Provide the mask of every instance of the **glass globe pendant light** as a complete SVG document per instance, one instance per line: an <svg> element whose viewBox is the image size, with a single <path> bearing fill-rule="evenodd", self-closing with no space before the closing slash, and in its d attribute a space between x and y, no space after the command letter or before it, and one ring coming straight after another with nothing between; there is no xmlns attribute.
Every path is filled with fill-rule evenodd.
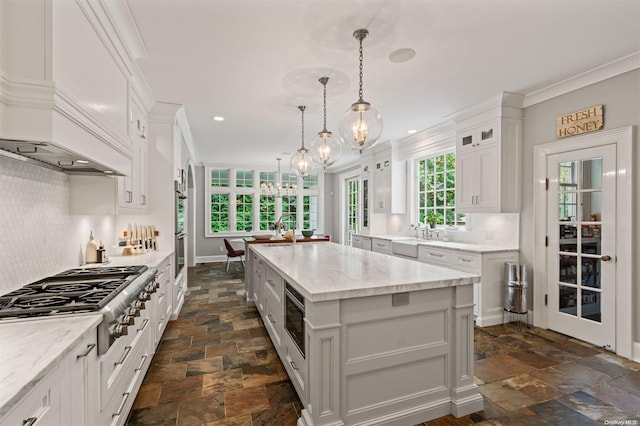
<svg viewBox="0 0 640 426"><path fill-rule="evenodd" d="M379 140L382 134L383 126L383 121L381 116L378 111L367 102L363 100L363 52L362 41L368 34L368 30L364 29L359 29L352 34L359 42L359 100L351 106L344 116L340 123L339 130L342 141L346 144L350 145L361 153L366 149L373 147Z"/></svg>
<svg viewBox="0 0 640 426"><path fill-rule="evenodd" d="M313 162L324 169L325 169L333 164L340 158L342 149L340 142L327 129L326 120L327 122L326 103L326 85L329 79L328 77L321 77L319 80L323 87L323 104L324 116L323 114L324 124L323 129L319 132L311 147L311 153Z"/></svg>
<svg viewBox="0 0 640 426"><path fill-rule="evenodd" d="M303 178L309 175L312 170L313 166L310 152L304 145L304 112L306 108L305 106L298 106L298 108L302 114L301 122L302 134L302 143L300 148L291 156L290 163L291 168L295 171L296 175Z"/></svg>

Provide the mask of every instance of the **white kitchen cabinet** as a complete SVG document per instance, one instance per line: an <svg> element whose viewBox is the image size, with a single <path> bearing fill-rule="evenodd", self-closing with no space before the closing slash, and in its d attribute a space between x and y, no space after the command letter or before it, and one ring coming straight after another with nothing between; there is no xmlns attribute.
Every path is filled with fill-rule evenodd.
<svg viewBox="0 0 640 426"><path fill-rule="evenodd" d="M505 93L496 99L493 107L486 110L460 112L456 119L456 210L461 213L505 213L520 212L520 164L522 129L521 109L515 106L521 101L522 95Z"/></svg>
<svg viewBox="0 0 640 426"><path fill-rule="evenodd" d="M252 261L253 279L251 289L253 293L253 301L260 312L264 313L264 285L266 274L265 265L261 258L256 255L257 254L252 254Z"/></svg>
<svg viewBox="0 0 640 426"><path fill-rule="evenodd" d="M133 166L131 176L118 177L119 208L119 212L125 214L146 214L148 205L148 145L146 141L137 135L133 137L134 157L132 161Z"/></svg>
<svg viewBox="0 0 640 426"><path fill-rule="evenodd" d="M499 204L499 187L497 183L499 179L498 150L498 146L490 146L476 151L460 153L456 155L456 209L460 212L465 212L494 211Z"/></svg>
<svg viewBox="0 0 640 426"><path fill-rule="evenodd" d="M277 272L268 266L265 269L266 274L264 283L262 284L263 288L264 309L263 320L265 326L278 353L282 355L282 336L284 328L283 321L284 312L283 301L283 280Z"/></svg>
<svg viewBox="0 0 640 426"><path fill-rule="evenodd" d="M374 176L374 213L406 214L406 162L392 159L388 159L376 160L373 172Z"/></svg>
<svg viewBox="0 0 640 426"><path fill-rule="evenodd" d="M10 412L0 419L0 424L4 426L42 425L74 425L97 424L99 390L97 379L98 375L97 354L97 333L92 329L64 358L48 375L39 382L35 386Z"/></svg>
<svg viewBox="0 0 640 426"><path fill-rule="evenodd" d="M97 336L95 332L92 332L79 343L69 356L68 360L70 367L70 378L71 382L70 391L70 401L71 425L85 425L96 424L98 416L99 408L98 404L99 398L99 369L97 349Z"/></svg>
<svg viewBox="0 0 640 426"><path fill-rule="evenodd" d="M504 284L504 264L508 262L513 263L518 262L519 256L517 251L501 251L481 253L476 253L426 245L420 245L418 249L418 261L457 270L468 273L481 276L481 283L474 283L474 315L476 319L476 325L481 327L502 324Z"/></svg>
<svg viewBox="0 0 640 426"><path fill-rule="evenodd" d="M182 273L172 281L172 309L171 320L176 320L184 303L184 298L187 286L186 270Z"/></svg>
<svg viewBox="0 0 640 426"><path fill-rule="evenodd" d="M173 282L172 261L173 256L168 256L157 266L158 272L156 278L158 286L157 290L152 296L152 301L151 305L153 310L151 319L153 327L152 328L151 339L154 352L157 347L165 330L171 316L172 310L172 299L171 295Z"/></svg>
<svg viewBox="0 0 640 426"><path fill-rule="evenodd" d="M391 254L391 241L386 239L378 238L372 238L371 241L371 251L389 255Z"/></svg>
<svg viewBox="0 0 640 426"><path fill-rule="evenodd" d="M352 247L371 251L372 249L372 239L369 237L364 236L360 235L352 235Z"/></svg>
<svg viewBox="0 0 640 426"><path fill-rule="evenodd" d="M0 419L0 423L4 426L18 426L39 424L48 425L67 425L71 423L71 414L68 408L70 404L69 384L69 372L68 367L62 363L52 372L32 389L27 396L22 399L8 414Z"/></svg>

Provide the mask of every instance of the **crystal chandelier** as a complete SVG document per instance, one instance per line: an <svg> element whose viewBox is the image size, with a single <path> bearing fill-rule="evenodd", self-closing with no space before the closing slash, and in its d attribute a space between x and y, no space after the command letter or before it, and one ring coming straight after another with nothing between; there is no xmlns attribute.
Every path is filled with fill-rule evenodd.
<svg viewBox="0 0 640 426"><path fill-rule="evenodd" d="M281 183L281 168L280 166L281 158L276 158L278 162L278 166L277 171L275 174L275 185L270 182L261 182L260 186L261 190L263 196L274 198L281 198L284 196L293 196L297 195L297 184L285 184L284 187Z"/></svg>
<svg viewBox="0 0 640 426"><path fill-rule="evenodd" d="M344 116L340 123L339 130L342 141L346 144L350 145L361 153L366 149L371 148L378 142L382 134L383 126L383 121L381 116L378 111L367 102L363 100L363 49L362 44L363 40L368 34L368 30L364 29L358 29L352 34L359 42L359 100L351 106Z"/></svg>
<svg viewBox="0 0 640 426"><path fill-rule="evenodd" d="M304 145L304 112L306 108L305 106L298 106L298 109L302 112L301 116L302 142L301 147L291 156L290 163L291 168L295 171L296 175L303 178L309 175L312 169L313 163L312 165L311 154L308 149Z"/></svg>
<svg viewBox="0 0 640 426"><path fill-rule="evenodd" d="M318 134L311 147L311 153L313 162L319 166L321 166L323 170L335 163L341 157L341 143L333 136L331 132L327 130L326 95L326 85L329 79L328 77L321 77L319 80L323 87L323 121L324 125L322 130Z"/></svg>

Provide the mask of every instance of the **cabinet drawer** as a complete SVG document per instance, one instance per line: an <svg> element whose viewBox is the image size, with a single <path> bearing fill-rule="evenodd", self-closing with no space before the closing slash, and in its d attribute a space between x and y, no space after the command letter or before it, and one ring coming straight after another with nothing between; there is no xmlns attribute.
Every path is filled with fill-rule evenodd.
<svg viewBox="0 0 640 426"><path fill-rule="evenodd" d="M304 403L306 398L305 394L305 390L307 374L307 365L305 359L292 340L288 333L284 333L284 343L286 343L285 366L287 372L296 390L301 401Z"/></svg>
<svg viewBox="0 0 640 426"><path fill-rule="evenodd" d="M64 393L68 393L68 368L59 365L55 370L39 383L5 416L0 419L0 424L8 426L21 426L33 422L37 425L61 425L65 424L70 420L65 417L69 415L67 411L69 405L68 394L65 401ZM61 412L64 405L65 413Z"/></svg>
<svg viewBox="0 0 640 426"><path fill-rule="evenodd" d="M373 240L372 238L372 251L380 253L389 254L391 254L391 241L387 240L374 238Z"/></svg>
<svg viewBox="0 0 640 426"><path fill-rule="evenodd" d="M481 270L481 255L476 253L472 253L455 251L450 254L450 261L452 268L461 270L465 272L471 273L475 273L479 274Z"/></svg>
<svg viewBox="0 0 640 426"><path fill-rule="evenodd" d="M450 251L442 249L421 245L418 250L418 260L425 263L434 264L440 266L449 266Z"/></svg>
<svg viewBox="0 0 640 426"><path fill-rule="evenodd" d="M281 303L282 287L282 279L272 268L266 267L266 275L265 279L264 288L267 289L267 293L270 293L274 298L275 303Z"/></svg>
<svg viewBox="0 0 640 426"><path fill-rule="evenodd" d="M271 338L273 344L280 355L281 353L281 335L283 328L283 317L282 306L278 303L276 303L270 292L264 299L264 304L263 302L264 310L263 321L266 329Z"/></svg>

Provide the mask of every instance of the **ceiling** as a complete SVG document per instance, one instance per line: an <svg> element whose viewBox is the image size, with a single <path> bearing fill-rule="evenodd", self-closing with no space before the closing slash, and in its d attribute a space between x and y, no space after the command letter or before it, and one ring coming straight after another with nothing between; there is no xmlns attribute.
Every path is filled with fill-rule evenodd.
<svg viewBox="0 0 640 426"><path fill-rule="evenodd" d="M355 29L367 28L371 34L364 40L364 99L379 110L384 120L383 140L398 140L408 136L407 130L423 130L444 121L445 116L508 91L529 94L563 80L640 51L640 1L594 0L177 0L126 0L146 50L137 61L158 101L183 104L191 128L198 162L274 166L276 157L283 157L283 167L301 143L301 118L297 105L305 105L305 142L308 147L322 127L322 86L317 79L328 75L327 128L338 136L338 124L346 109L358 99L358 42L351 36ZM407 62L392 62L388 55L400 48L414 49L415 57ZM355 152L349 151L333 168L358 159ZM225 117L221 123L212 119L215 115Z"/></svg>

